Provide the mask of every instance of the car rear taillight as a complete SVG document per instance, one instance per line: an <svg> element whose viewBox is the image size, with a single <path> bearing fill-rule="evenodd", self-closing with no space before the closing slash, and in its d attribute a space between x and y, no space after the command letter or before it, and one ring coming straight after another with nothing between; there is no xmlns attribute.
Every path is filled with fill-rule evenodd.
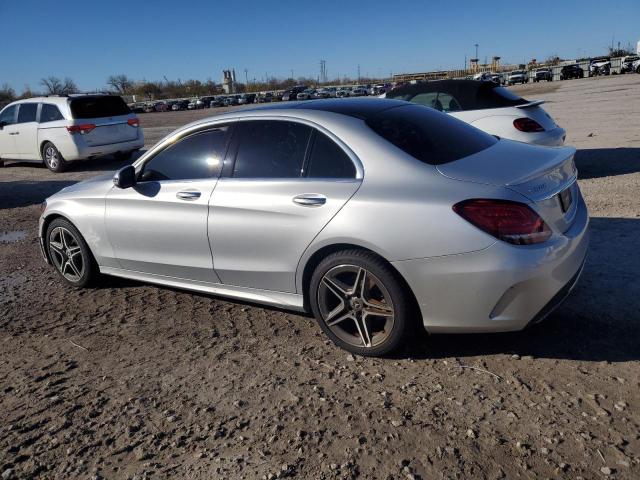
<svg viewBox="0 0 640 480"><path fill-rule="evenodd" d="M133 127L138 127L139 125L139 119L137 118L127 119L127 124Z"/></svg>
<svg viewBox="0 0 640 480"><path fill-rule="evenodd" d="M78 133L82 134L86 134L90 132L97 127L96 126L95 124L82 124L80 125L76 125L68 126L66 127L69 133L74 134Z"/></svg>
<svg viewBox="0 0 640 480"><path fill-rule="evenodd" d="M546 130L537 122L530 118L524 117L513 120L513 124L516 129L523 132L542 132Z"/></svg>
<svg viewBox="0 0 640 480"><path fill-rule="evenodd" d="M522 203L504 200L480 199L473 199L460 202L453 206L453 210L463 218L482 230L499 239L517 245L529 245L543 242L549 239L552 233L546 223L529 207Z"/></svg>

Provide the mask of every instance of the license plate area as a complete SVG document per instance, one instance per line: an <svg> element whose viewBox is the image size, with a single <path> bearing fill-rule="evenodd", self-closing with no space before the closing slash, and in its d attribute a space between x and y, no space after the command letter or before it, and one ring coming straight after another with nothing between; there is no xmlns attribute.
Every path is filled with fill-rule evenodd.
<svg viewBox="0 0 640 480"><path fill-rule="evenodd" d="M558 195L559 202L563 213L566 213L570 208L572 203L572 199L571 186L562 191Z"/></svg>

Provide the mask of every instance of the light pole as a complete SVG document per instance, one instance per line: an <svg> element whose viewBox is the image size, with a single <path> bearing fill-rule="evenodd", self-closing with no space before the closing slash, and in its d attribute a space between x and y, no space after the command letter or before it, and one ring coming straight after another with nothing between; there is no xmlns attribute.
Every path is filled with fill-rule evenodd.
<svg viewBox="0 0 640 480"><path fill-rule="evenodd" d="M478 50L479 44L477 43L473 44L475 45L475 57L476 59L480 58L478 56Z"/></svg>

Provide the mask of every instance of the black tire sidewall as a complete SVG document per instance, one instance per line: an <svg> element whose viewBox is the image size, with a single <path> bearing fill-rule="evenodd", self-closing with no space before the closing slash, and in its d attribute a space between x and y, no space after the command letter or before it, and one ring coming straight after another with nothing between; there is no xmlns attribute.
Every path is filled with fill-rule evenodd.
<svg viewBox="0 0 640 480"><path fill-rule="evenodd" d="M309 289L309 302L313 313L319 325L325 334L339 347L352 353L365 356L383 356L399 348L405 341L409 328L409 316L410 308L408 296L404 286L394 271L385 261L370 253L363 250L346 250L329 255L316 268L311 279ZM318 307L317 294L322 277L332 268L344 264L356 265L366 269L375 275L384 285L390 295L394 310L394 324L392 332L382 344L370 348L353 346L345 342L335 335L325 323Z"/></svg>
<svg viewBox="0 0 640 480"><path fill-rule="evenodd" d="M47 168L53 172L58 173L63 172L66 166L66 163L60 152L55 145L51 142L46 142L42 147L42 156L43 162ZM58 167L54 169L47 163L46 158L45 151L50 146L54 148L58 155L59 160Z"/></svg>
<svg viewBox="0 0 640 480"><path fill-rule="evenodd" d="M64 277L55 265L51 259L52 266L58 274L67 284L80 288L90 285L97 273L97 265L89 248L81 234L73 224L64 218L56 218L47 226L45 241L45 247L50 260L52 257L51 249L49 243L52 230L58 227L64 227L72 233L76 239L80 247L84 266L84 273L76 283Z"/></svg>

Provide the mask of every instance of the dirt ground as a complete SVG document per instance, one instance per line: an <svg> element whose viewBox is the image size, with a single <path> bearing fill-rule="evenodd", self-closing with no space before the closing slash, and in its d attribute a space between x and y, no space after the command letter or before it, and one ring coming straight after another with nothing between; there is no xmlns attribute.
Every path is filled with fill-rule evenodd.
<svg viewBox="0 0 640 480"><path fill-rule="evenodd" d="M640 74L515 87L528 98L546 99L546 110L568 131L567 144L576 145L581 187L591 212L592 243L584 276L572 296L544 324L516 334L434 336L418 340L391 359L355 358L329 344L311 317L116 279L107 279L96 289L78 290L65 286L41 259L36 241L40 201L64 186L118 166L118 162L101 160L76 164L63 175L29 164L9 164L0 171L0 468L2 478L90 479L111 478L265 479L278 478L331 479L640 478L640 254ZM181 124L212 111L140 114L149 144Z"/></svg>

